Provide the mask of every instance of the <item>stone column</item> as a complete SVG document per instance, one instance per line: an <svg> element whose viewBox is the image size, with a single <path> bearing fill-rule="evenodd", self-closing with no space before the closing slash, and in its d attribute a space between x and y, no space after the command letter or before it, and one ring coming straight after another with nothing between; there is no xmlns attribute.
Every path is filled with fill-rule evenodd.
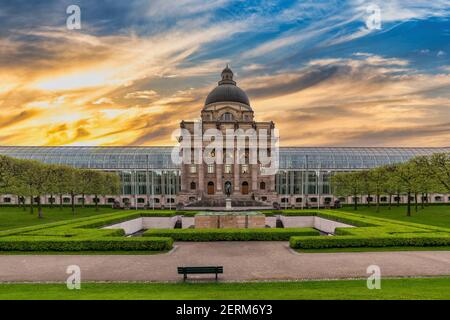
<svg viewBox="0 0 450 320"><path fill-rule="evenodd" d="M252 164L250 165L251 175L251 184L252 192L256 192L258 189L257 181L258 171L258 165L256 164Z"/></svg>
<svg viewBox="0 0 450 320"><path fill-rule="evenodd" d="M234 190L235 192L239 192L240 190L240 167L235 158L234 169Z"/></svg>
<svg viewBox="0 0 450 320"><path fill-rule="evenodd" d="M204 189L204 165L203 163L199 165L198 166L198 189L200 194L203 195Z"/></svg>
<svg viewBox="0 0 450 320"><path fill-rule="evenodd" d="M218 194L221 194L222 192L222 187L223 183L222 179L223 165L221 164L216 164L216 190Z"/></svg>
<svg viewBox="0 0 450 320"><path fill-rule="evenodd" d="M186 172L190 172L190 170L186 170L187 165L185 164L181 164L180 177L181 191L184 192L187 190L186 183Z"/></svg>

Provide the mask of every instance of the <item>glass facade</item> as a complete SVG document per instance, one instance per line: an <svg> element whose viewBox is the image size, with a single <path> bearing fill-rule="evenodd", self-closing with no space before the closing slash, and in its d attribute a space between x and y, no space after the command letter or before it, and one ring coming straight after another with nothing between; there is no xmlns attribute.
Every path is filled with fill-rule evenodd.
<svg viewBox="0 0 450 320"><path fill-rule="evenodd" d="M108 171L117 173L121 179L122 194L139 196L164 195L168 196L175 195L179 192L181 179L179 166L171 162L171 147L8 147L2 146L0 150L0 154L20 158L37 160L47 163L68 165L74 167ZM280 149L280 169L275 178L276 182L276 191L281 195L292 195L333 194L329 183L330 177L336 172L360 170L388 164L403 162L417 155L426 155L439 152L450 152L450 148L389 148L377 147L373 148L355 147L286 147Z"/></svg>

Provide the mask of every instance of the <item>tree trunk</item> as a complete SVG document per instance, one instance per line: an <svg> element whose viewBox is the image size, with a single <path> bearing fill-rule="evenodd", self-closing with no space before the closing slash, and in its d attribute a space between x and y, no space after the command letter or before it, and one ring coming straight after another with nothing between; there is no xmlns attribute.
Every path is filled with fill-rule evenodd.
<svg viewBox="0 0 450 320"><path fill-rule="evenodd" d="M357 194L354 194L354 210L357 210Z"/></svg>
<svg viewBox="0 0 450 320"><path fill-rule="evenodd" d="M421 209L424 209L424 197L425 193L422 193L421 196Z"/></svg>
<svg viewBox="0 0 450 320"><path fill-rule="evenodd" d="M51 194L50 197L50 208L52 208L53 210L54 206L54 201L55 199L53 194Z"/></svg>
<svg viewBox="0 0 450 320"><path fill-rule="evenodd" d="M389 194L389 210L391 210L392 204L392 194Z"/></svg>
<svg viewBox="0 0 450 320"><path fill-rule="evenodd" d="M85 195L83 192L82 197L82 208L86 207L85 206Z"/></svg>
<svg viewBox="0 0 450 320"><path fill-rule="evenodd" d="M75 214L75 207L74 200L75 196L73 192L71 192L71 202L72 214Z"/></svg>
<svg viewBox="0 0 450 320"><path fill-rule="evenodd" d="M378 194L376 195L377 199L376 206L376 210L377 214L379 212L380 204L380 194Z"/></svg>
<svg viewBox="0 0 450 320"><path fill-rule="evenodd" d="M95 197L95 210L98 211L99 211L98 205L99 199L97 195L93 196Z"/></svg>
<svg viewBox="0 0 450 320"><path fill-rule="evenodd" d="M411 199L410 197L411 193L412 192L408 191L407 196L408 196L407 203L407 216L411 216Z"/></svg>
<svg viewBox="0 0 450 320"><path fill-rule="evenodd" d="M61 211L63 208L63 199L62 194L59 195L60 200L60 204L59 207Z"/></svg>
<svg viewBox="0 0 450 320"><path fill-rule="evenodd" d="M368 194L367 199L367 207L370 207L371 205L371 194Z"/></svg>
<svg viewBox="0 0 450 320"><path fill-rule="evenodd" d="M415 200L414 198L415 202L415 212L419 211L418 210L418 200L417 193L415 193L414 196Z"/></svg>
<svg viewBox="0 0 450 320"><path fill-rule="evenodd" d="M397 202L396 200L397 204L397 207L401 206L400 205L400 193L397 193Z"/></svg>
<svg viewBox="0 0 450 320"><path fill-rule="evenodd" d="M34 200L34 198L32 194L30 197L30 214L33 214L34 212L33 204Z"/></svg>
<svg viewBox="0 0 450 320"><path fill-rule="evenodd" d="M38 218L41 219L43 218L42 208L41 197L39 194L38 199Z"/></svg>

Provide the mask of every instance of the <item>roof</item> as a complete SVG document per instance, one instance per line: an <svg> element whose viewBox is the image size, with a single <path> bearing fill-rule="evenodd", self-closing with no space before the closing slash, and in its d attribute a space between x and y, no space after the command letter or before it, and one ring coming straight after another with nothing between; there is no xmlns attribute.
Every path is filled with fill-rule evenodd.
<svg viewBox="0 0 450 320"><path fill-rule="evenodd" d="M54 164L60 164L83 168L108 170L157 169L163 170L168 169L179 169L178 165L173 163L171 159L171 152L173 147L80 147L71 146L51 147L10 146L0 146L0 154L25 159L31 159ZM348 170L363 169L406 161L414 156L450 152L450 147L444 148L406 148L384 147L280 147L280 169L304 170L309 169L338 170Z"/></svg>
<svg viewBox="0 0 450 320"><path fill-rule="evenodd" d="M225 69L221 73L222 80L218 82L218 86L211 91L208 95L205 101L205 106L213 103L222 102L236 102L244 104L250 107L250 102L248 97L246 93L242 89L238 87L233 79L234 74L227 64Z"/></svg>

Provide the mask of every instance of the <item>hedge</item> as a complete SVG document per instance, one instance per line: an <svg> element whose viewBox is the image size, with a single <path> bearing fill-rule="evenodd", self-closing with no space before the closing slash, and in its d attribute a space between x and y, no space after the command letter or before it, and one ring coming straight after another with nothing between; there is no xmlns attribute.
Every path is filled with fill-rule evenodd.
<svg viewBox="0 0 450 320"><path fill-rule="evenodd" d="M81 251L164 251L172 249L173 241L171 238L156 237L142 238L114 238L86 239L70 239L46 237L26 238L28 237L9 237L0 240L0 251L66 251L68 252Z"/></svg>
<svg viewBox="0 0 450 320"><path fill-rule="evenodd" d="M319 236L320 232L312 228L263 228L259 229L151 229L146 231L143 235L145 237L170 237L176 241L288 241L293 236Z"/></svg>
<svg viewBox="0 0 450 320"><path fill-rule="evenodd" d="M421 235L415 234L407 234L409 235L387 236L370 237L352 236L324 237L315 238L313 237L291 237L290 242L290 247L298 249L313 249L334 248L357 247L386 247L407 246L416 247L439 246L450 246L450 236L447 234L425 234Z"/></svg>

